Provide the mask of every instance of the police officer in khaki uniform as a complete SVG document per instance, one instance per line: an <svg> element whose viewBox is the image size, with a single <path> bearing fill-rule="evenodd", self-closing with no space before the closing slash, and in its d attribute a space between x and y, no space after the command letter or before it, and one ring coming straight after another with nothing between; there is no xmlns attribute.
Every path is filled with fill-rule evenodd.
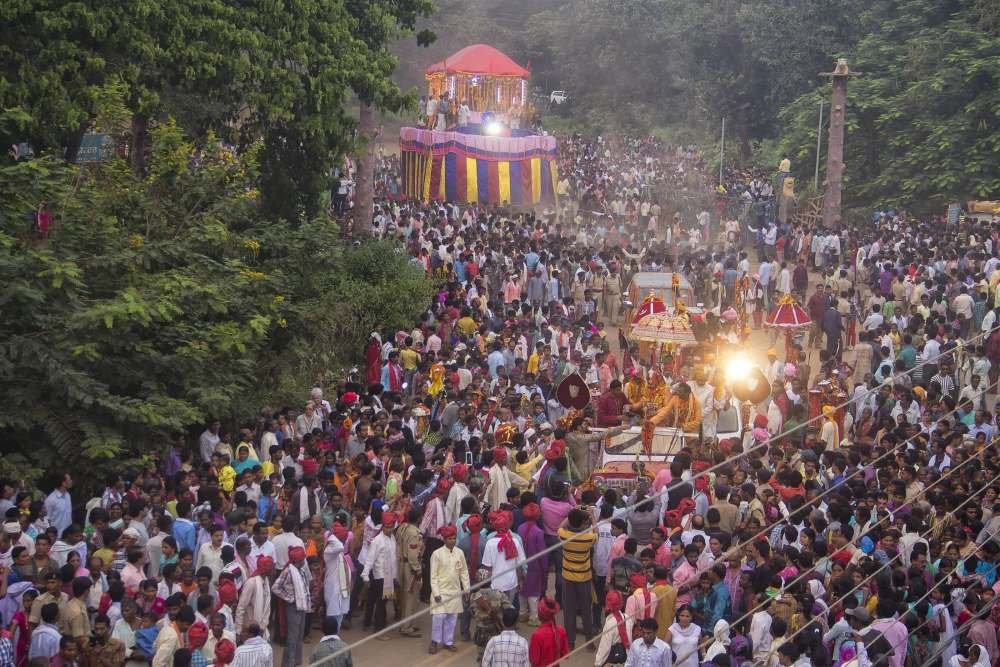
<svg viewBox="0 0 1000 667"><path fill-rule="evenodd" d="M411 509L404 522L396 529L398 568L400 584L396 599L397 610L404 619L415 613L421 581L421 559L423 552L423 539L417 525L420 519L420 510ZM411 624L400 628L400 634L410 637L420 637L420 632L418 628Z"/></svg>

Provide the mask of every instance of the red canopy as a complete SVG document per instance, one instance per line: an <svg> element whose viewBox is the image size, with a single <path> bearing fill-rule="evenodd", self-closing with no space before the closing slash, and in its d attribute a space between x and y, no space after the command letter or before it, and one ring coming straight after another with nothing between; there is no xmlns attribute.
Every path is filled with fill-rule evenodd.
<svg viewBox="0 0 1000 667"><path fill-rule="evenodd" d="M506 55L493 47L483 44L474 44L466 47L437 63L430 65L426 70L427 74L443 72L447 74L477 74L491 76L528 77L530 72L516 63Z"/></svg>
<svg viewBox="0 0 1000 667"><path fill-rule="evenodd" d="M807 312L800 306L795 301L791 296L785 295L779 299L775 307L768 315L765 322L766 326L771 326L789 329L809 326L812 322Z"/></svg>

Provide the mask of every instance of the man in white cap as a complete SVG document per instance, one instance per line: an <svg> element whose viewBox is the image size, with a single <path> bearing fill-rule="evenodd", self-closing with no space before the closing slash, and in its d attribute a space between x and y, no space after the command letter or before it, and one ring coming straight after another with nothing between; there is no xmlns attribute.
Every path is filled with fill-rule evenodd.
<svg viewBox="0 0 1000 667"><path fill-rule="evenodd" d="M29 536L23 533L21 527L20 522L14 518L8 518L3 525L3 531L10 543L10 547L22 546L27 549L29 556L33 556L35 552L34 540Z"/></svg>

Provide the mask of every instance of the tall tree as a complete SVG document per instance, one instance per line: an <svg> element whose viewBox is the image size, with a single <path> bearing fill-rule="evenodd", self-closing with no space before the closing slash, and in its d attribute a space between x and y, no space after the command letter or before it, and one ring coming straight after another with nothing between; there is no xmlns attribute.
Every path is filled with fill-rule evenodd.
<svg viewBox="0 0 1000 667"><path fill-rule="evenodd" d="M929 0L901 0L882 4L865 17L869 32L850 55L852 68L865 74L848 85L847 138L845 149L845 206L862 209L874 206L893 205L940 211L949 201L972 198L1000 199L1000 172L996 168L996 155L1000 147L1000 45L996 25L989 22L981 10L981 3L968 0L933 2ZM822 87L797 99L782 114L785 131L781 142L784 150L799 161L811 164L815 154L816 108L828 90Z"/></svg>
<svg viewBox="0 0 1000 667"><path fill-rule="evenodd" d="M375 243L356 249L341 245L337 225L323 219L298 223L263 215L258 187L260 143L238 154L211 138L195 146L170 122L153 127L148 176L137 179L123 160L94 169L81 169L51 157L0 165L0 339L0 380L7 389L0 410L4 447L0 474L32 477L55 467L75 466L86 477L99 479L106 469L132 465L162 448L173 432L182 431L210 416L247 415L264 404L290 404L321 379L356 360L371 329L378 326L397 328L410 326L433 293L423 271L391 244ZM54 218L49 234L42 237L27 222L45 201Z"/></svg>

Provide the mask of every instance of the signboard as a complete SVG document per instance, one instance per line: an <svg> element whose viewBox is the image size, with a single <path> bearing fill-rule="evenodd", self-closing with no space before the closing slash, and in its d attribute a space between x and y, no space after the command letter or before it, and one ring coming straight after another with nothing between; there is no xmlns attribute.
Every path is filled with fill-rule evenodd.
<svg viewBox="0 0 1000 667"><path fill-rule="evenodd" d="M77 157L77 162L82 163L93 163L111 160L115 154L115 145L107 134L99 133L90 133L83 136Z"/></svg>
<svg viewBox="0 0 1000 667"><path fill-rule="evenodd" d="M949 225L953 225L958 224L961 209L959 203L954 203L949 205L948 209L948 213L947 217Z"/></svg>

